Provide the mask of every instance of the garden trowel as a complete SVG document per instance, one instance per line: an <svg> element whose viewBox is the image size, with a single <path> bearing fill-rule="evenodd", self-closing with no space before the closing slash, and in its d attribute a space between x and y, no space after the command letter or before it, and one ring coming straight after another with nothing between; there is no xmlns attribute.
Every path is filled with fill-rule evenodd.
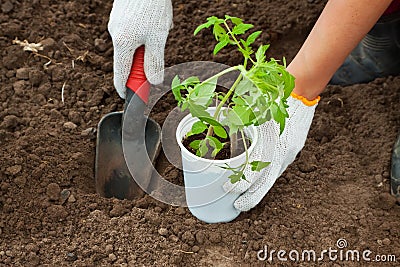
<svg viewBox="0 0 400 267"><path fill-rule="evenodd" d="M148 188L153 170L153 164L159 152L161 135L161 127L153 120L143 115L147 104L150 89L150 85L147 81L143 68L144 56L144 47L142 46L136 50L134 57L130 75L126 84L126 94L125 107L123 112L113 112L106 115L100 120L98 128L96 152L95 173L96 190L102 197L115 197L119 199L132 199L141 197ZM125 156L129 153L129 157Z"/></svg>

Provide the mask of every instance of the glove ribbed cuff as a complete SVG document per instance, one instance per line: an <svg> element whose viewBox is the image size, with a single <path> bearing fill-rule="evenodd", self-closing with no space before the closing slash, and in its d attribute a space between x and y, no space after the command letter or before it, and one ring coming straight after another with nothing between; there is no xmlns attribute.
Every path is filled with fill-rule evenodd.
<svg viewBox="0 0 400 267"><path fill-rule="evenodd" d="M294 98L303 102L304 105L312 107L311 106L317 105L320 100L320 96L319 96L312 100L308 100L308 99L302 96L295 94L297 93L292 92L291 95Z"/></svg>

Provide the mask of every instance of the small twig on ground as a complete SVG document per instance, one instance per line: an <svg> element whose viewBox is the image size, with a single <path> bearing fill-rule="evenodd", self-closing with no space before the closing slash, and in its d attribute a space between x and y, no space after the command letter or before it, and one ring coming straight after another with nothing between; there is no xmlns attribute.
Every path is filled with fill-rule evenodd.
<svg viewBox="0 0 400 267"><path fill-rule="evenodd" d="M64 105L64 90L66 85L66 81L65 81L62 87L61 92L61 100Z"/></svg>
<svg viewBox="0 0 400 267"><path fill-rule="evenodd" d="M76 59L77 60L84 62L86 61L86 57L88 56L89 50L88 50L86 51L85 51L83 55L78 56Z"/></svg>
<svg viewBox="0 0 400 267"><path fill-rule="evenodd" d="M68 46L64 41L63 44L72 55L74 51L74 50Z"/></svg>
<svg viewBox="0 0 400 267"><path fill-rule="evenodd" d="M195 252L186 251L180 250L178 249L177 251L183 253L188 254L192 254Z"/></svg>

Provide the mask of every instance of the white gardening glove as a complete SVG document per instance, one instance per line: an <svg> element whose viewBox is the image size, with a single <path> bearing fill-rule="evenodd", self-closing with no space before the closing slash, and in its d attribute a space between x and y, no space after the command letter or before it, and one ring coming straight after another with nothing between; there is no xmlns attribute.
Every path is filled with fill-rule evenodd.
<svg viewBox="0 0 400 267"><path fill-rule="evenodd" d="M120 97L125 98L125 87L131 68L135 50L141 45L145 45L144 69L148 81L152 84L157 84L161 83L163 79L164 59L164 50L167 37L172 24L172 7L171 0L114 0L113 7L111 11L108 27L113 43L114 49L114 85Z"/></svg>
<svg viewBox="0 0 400 267"><path fill-rule="evenodd" d="M249 158L250 162L258 160L272 162L269 166L258 172L251 171L250 167L247 167L244 173L248 182L243 180L237 183L233 184L229 181L224 184L224 190L228 192L230 191L243 193L234 203L235 208L241 211L247 211L256 206L269 191L277 179L294 160L296 156L304 146L306 139L314 114L319 97L312 106L307 106L299 99L305 99L300 96L293 94L288 98L287 104L289 105L288 111L289 117L286 122L286 126L282 134L279 136L279 125L274 121L267 122L262 125L257 127L259 132L259 142L254 149Z"/></svg>

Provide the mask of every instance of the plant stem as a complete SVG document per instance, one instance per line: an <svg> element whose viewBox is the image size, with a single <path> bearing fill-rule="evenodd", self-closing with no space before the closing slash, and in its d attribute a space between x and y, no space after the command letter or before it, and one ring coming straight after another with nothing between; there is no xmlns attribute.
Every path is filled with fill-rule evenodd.
<svg viewBox="0 0 400 267"><path fill-rule="evenodd" d="M237 86L243 77L241 73L240 73L236 80L228 92L221 101L218 105L214 114L214 119L217 119L219 116L221 109L226 102L234 91ZM207 132L207 136L211 136L213 133L213 128L211 124Z"/></svg>
<svg viewBox="0 0 400 267"><path fill-rule="evenodd" d="M225 20L224 23L224 24L228 32L229 33L236 44L240 49L244 50L240 44L240 43L236 38L235 36L230 29L227 23L226 22ZM246 69L246 67L247 59L251 59L249 60L254 64L256 63L253 61L251 57L247 57L243 55L245 58L245 65L244 65Z"/></svg>
<svg viewBox="0 0 400 267"><path fill-rule="evenodd" d="M249 158L248 151L248 150L245 137L244 132L243 130L240 130L244 146L246 155L246 159L245 164L243 168L244 171L244 169L248 163Z"/></svg>

